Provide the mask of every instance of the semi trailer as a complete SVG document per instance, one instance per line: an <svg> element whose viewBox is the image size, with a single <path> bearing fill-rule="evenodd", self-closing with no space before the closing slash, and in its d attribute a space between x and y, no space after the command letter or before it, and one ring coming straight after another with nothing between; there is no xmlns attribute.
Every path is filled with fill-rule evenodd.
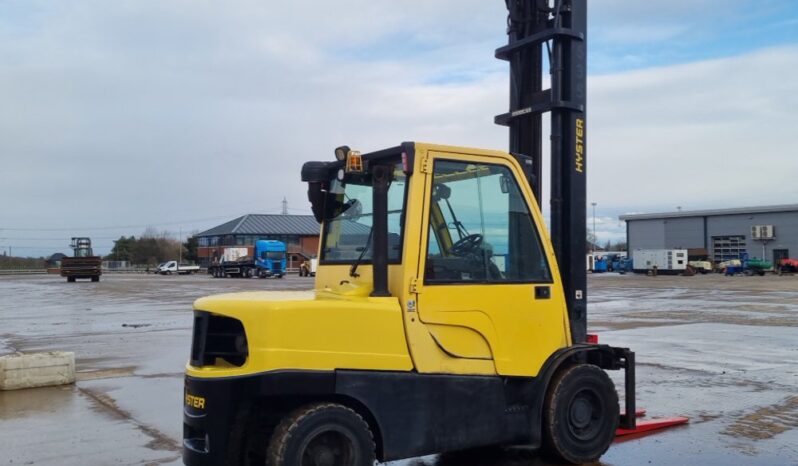
<svg viewBox="0 0 798 466"><path fill-rule="evenodd" d="M248 278L255 277L266 278L271 277L282 278L286 273L286 245L282 241L272 240L256 240L253 250L253 255L249 256L249 249L245 247L226 247L217 261L208 266L208 273L214 277L219 278L233 277L238 278Z"/></svg>

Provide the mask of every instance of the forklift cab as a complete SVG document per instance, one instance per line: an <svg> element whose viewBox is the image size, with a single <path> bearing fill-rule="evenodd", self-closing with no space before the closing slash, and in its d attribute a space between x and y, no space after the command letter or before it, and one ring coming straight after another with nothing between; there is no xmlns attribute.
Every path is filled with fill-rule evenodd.
<svg viewBox="0 0 798 466"><path fill-rule="evenodd" d="M507 153L406 142L399 147L364 155L348 153L337 162L308 162L303 169L303 180L309 183L309 198L322 228L316 290L358 290L359 295L398 297L413 365L419 372L440 373L535 376L552 353L570 344L567 311L556 262L537 204L518 162ZM352 164L352 157L360 158L360 162ZM383 188L375 180L381 176Z"/></svg>

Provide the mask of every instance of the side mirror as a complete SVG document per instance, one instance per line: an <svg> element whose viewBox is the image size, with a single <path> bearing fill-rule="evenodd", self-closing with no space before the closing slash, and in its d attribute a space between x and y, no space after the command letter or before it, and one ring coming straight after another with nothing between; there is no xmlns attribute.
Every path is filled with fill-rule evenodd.
<svg viewBox="0 0 798 466"><path fill-rule="evenodd" d="M449 198L451 194L451 188L443 184L438 183L434 185L433 192L433 201L445 200Z"/></svg>
<svg viewBox="0 0 798 466"><path fill-rule="evenodd" d="M500 188L502 193L507 194L510 192L510 178L505 175L501 175L500 178Z"/></svg>
<svg viewBox="0 0 798 466"><path fill-rule="evenodd" d="M361 202L357 199L352 199L346 202L343 206L341 214L344 217L350 220L356 220L362 216L363 207Z"/></svg>
<svg viewBox="0 0 798 466"><path fill-rule="evenodd" d="M308 183L308 199L310 202L314 216L318 222L322 222L324 218L324 209L326 197L326 191L329 181L332 177L331 174L334 169L334 163L322 162L307 162L302 166L301 176L301 180Z"/></svg>

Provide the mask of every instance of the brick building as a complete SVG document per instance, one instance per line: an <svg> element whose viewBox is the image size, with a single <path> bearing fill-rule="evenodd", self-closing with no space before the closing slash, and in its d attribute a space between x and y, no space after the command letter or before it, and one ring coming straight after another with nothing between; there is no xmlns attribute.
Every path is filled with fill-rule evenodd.
<svg viewBox="0 0 798 466"><path fill-rule="evenodd" d="M207 266L214 256L219 257L226 246L243 247L249 247L249 256L253 254L255 241L262 239L277 240L282 241L287 245L288 257L288 269L295 269L301 261L315 256L318 252L320 225L312 215L247 214L197 234L198 242L198 257L200 265Z"/></svg>

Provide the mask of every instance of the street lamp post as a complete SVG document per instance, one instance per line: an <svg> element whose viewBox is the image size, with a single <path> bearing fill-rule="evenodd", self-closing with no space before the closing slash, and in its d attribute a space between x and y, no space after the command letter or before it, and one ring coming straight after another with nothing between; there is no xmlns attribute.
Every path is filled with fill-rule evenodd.
<svg viewBox="0 0 798 466"><path fill-rule="evenodd" d="M591 206L592 204L592 226L593 240L591 246L592 253L593 252L595 252L595 248L597 239L596 233L595 222L595 210L597 203L592 201Z"/></svg>

